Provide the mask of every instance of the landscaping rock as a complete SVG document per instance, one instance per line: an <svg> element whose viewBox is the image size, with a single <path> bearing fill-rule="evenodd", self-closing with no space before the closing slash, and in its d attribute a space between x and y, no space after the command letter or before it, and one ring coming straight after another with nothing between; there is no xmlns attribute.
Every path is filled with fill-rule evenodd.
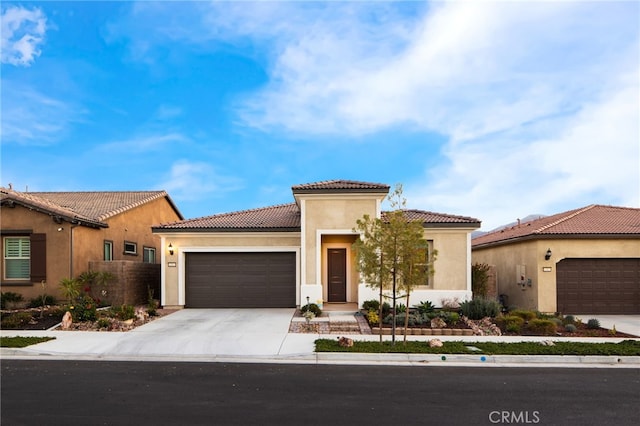
<svg viewBox="0 0 640 426"><path fill-rule="evenodd" d="M442 347L443 345L442 341L438 339L431 339L429 342L429 346L433 348L434 347Z"/></svg>
<svg viewBox="0 0 640 426"><path fill-rule="evenodd" d="M72 323L72 317L70 312L68 310L64 315L62 319L62 327L64 330L68 330L71 327Z"/></svg>

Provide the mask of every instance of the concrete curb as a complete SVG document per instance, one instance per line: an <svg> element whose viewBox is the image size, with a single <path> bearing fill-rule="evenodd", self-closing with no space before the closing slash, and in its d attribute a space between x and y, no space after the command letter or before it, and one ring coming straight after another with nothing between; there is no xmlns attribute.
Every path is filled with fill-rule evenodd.
<svg viewBox="0 0 640 426"><path fill-rule="evenodd" d="M575 368L633 368L640 369L640 356L584 356L562 355L517 355L407 354L338 353L330 352L274 356L205 355L158 355L148 356L100 355L86 355L36 352L20 349L0 348L0 358L22 360L67 360L90 361L134 361L157 362L203 362L303 364L362 365L427 366L511 367L552 367Z"/></svg>

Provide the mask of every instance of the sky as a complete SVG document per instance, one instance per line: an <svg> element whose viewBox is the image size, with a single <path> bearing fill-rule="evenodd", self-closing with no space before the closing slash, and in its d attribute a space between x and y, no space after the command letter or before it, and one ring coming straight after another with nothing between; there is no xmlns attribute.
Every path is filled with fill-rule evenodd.
<svg viewBox="0 0 640 426"><path fill-rule="evenodd" d="M593 204L640 207L640 2L588 1L291 2L47 1L1 2L1 118L0 185L22 191L107 191L166 190L186 219L292 202L291 185L338 179L402 185L408 208L479 218L485 231L533 214L548 215Z"/></svg>

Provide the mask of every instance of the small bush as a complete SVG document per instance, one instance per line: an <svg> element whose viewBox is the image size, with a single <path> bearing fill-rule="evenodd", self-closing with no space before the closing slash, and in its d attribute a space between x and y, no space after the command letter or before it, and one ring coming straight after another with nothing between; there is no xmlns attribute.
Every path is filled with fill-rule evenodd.
<svg viewBox="0 0 640 426"><path fill-rule="evenodd" d="M70 305L68 309L72 316L73 321L76 322L95 321L97 317L96 302L90 297L85 295L77 298L74 304Z"/></svg>
<svg viewBox="0 0 640 426"><path fill-rule="evenodd" d="M407 309L406 310L406 305L400 303L396 305L396 314L403 313L405 313Z"/></svg>
<svg viewBox="0 0 640 426"><path fill-rule="evenodd" d="M419 313L422 314L433 312L435 308L431 301L422 301L416 306Z"/></svg>
<svg viewBox="0 0 640 426"><path fill-rule="evenodd" d="M598 319L594 318L588 320L586 325L588 329L599 329L600 327L600 323Z"/></svg>
<svg viewBox="0 0 640 426"><path fill-rule="evenodd" d="M1 321L1 328L6 329L18 328L29 323L33 318L30 312L17 312L4 316Z"/></svg>
<svg viewBox="0 0 640 426"><path fill-rule="evenodd" d="M546 335L552 335L556 333L557 328L556 324L552 321L547 319L534 319L528 322L528 328L533 332L537 334Z"/></svg>
<svg viewBox="0 0 640 426"><path fill-rule="evenodd" d="M369 310L367 314L367 319L370 325L376 326L379 325L379 316L377 311L373 310Z"/></svg>
<svg viewBox="0 0 640 426"><path fill-rule="evenodd" d="M153 298L154 294L154 290L149 287L147 293L148 293L147 306L147 312L149 316L156 316L157 314L157 307L156 300Z"/></svg>
<svg viewBox="0 0 640 426"><path fill-rule="evenodd" d="M463 315L473 320L479 320L486 317L495 318L500 312L500 304L495 300L483 298L476 298L469 301L462 302L460 305L460 309Z"/></svg>
<svg viewBox="0 0 640 426"><path fill-rule="evenodd" d="M555 317L549 317L551 318L547 318L559 327L563 325L563 321L559 318ZM545 318L540 318L543 319Z"/></svg>
<svg viewBox="0 0 640 426"><path fill-rule="evenodd" d="M573 333L577 332L577 327L573 324L568 324L564 326L565 330L565 331L569 333Z"/></svg>
<svg viewBox="0 0 640 426"><path fill-rule="evenodd" d="M363 310L369 311L373 310L375 311L379 311L380 304L378 300L373 299L371 300L364 301L362 306Z"/></svg>
<svg viewBox="0 0 640 426"><path fill-rule="evenodd" d="M503 318L504 328L506 332L520 333L522 328L524 324L524 320L522 317L514 315L508 315Z"/></svg>
<svg viewBox="0 0 640 426"><path fill-rule="evenodd" d="M422 320L420 316L409 314L408 317L408 325L411 326L422 325ZM405 322L406 313L400 313L396 315L396 326L403 326ZM392 324L393 318L391 314L384 317L383 323L388 324Z"/></svg>
<svg viewBox="0 0 640 426"><path fill-rule="evenodd" d="M0 295L0 309L4 310L13 304L18 303L23 301L23 296L20 294L12 292L2 292Z"/></svg>
<svg viewBox="0 0 640 426"><path fill-rule="evenodd" d="M43 295L45 296L40 296L30 299L28 306L30 308L34 308L41 307L47 305L54 305L56 304L56 300L53 296L49 295Z"/></svg>
<svg viewBox="0 0 640 426"><path fill-rule="evenodd" d="M125 304L111 309L112 313L120 320L124 321L135 318L135 307L130 305Z"/></svg>
<svg viewBox="0 0 640 426"><path fill-rule="evenodd" d="M383 316L388 315L391 311L391 307L389 303L387 302L383 302L382 308L382 312Z"/></svg>
<svg viewBox="0 0 640 426"><path fill-rule="evenodd" d="M99 318L96 323L97 328L100 329L106 328L110 328L111 324L111 321L107 318Z"/></svg>
<svg viewBox="0 0 640 426"><path fill-rule="evenodd" d="M310 304L305 305L300 308L301 313L306 313L304 312L310 311L314 313L316 317L317 317L321 316L322 312L322 311L317 304L313 303L308 303Z"/></svg>
<svg viewBox="0 0 640 426"><path fill-rule="evenodd" d="M441 318L449 325L453 325L457 323L460 319L460 315L456 312L446 311L440 311L438 315Z"/></svg>
<svg viewBox="0 0 640 426"><path fill-rule="evenodd" d="M572 315L568 315L563 318L563 323L566 324L575 324L576 321L574 316Z"/></svg>
<svg viewBox="0 0 640 426"><path fill-rule="evenodd" d="M521 317L525 321L530 321L536 318L536 313L533 311L527 310L517 309L510 312L510 315L513 315Z"/></svg>

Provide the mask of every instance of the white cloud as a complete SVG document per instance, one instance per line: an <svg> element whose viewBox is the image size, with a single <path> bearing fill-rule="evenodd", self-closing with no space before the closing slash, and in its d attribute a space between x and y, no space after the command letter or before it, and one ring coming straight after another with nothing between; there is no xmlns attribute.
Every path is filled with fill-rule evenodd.
<svg viewBox="0 0 640 426"><path fill-rule="evenodd" d="M2 102L1 139L3 144L11 142L23 144L46 145L59 140L65 136L70 123L80 120L85 112L69 103L45 94L12 80L2 79Z"/></svg>
<svg viewBox="0 0 640 426"><path fill-rule="evenodd" d="M217 171L211 164L203 162L191 162L187 160L179 160L172 164L169 178L158 186L165 190L175 199L181 201L191 201L204 199L221 197L225 193L237 190L242 187L242 181L236 177L220 175Z"/></svg>
<svg viewBox="0 0 640 426"><path fill-rule="evenodd" d="M123 140L114 141L98 146L99 151L106 151L110 152L114 151L141 152L151 151L164 149L167 145L174 144L182 144L190 142L190 138L178 132L161 132L163 133L142 135Z"/></svg>
<svg viewBox="0 0 640 426"><path fill-rule="evenodd" d="M2 63L7 63L18 66L30 66L41 53L40 46L44 43L44 38L47 28L47 18L40 9L36 8L30 10L20 6L10 6L3 11L1 17L2 25L1 48L2 53L1 58Z"/></svg>

